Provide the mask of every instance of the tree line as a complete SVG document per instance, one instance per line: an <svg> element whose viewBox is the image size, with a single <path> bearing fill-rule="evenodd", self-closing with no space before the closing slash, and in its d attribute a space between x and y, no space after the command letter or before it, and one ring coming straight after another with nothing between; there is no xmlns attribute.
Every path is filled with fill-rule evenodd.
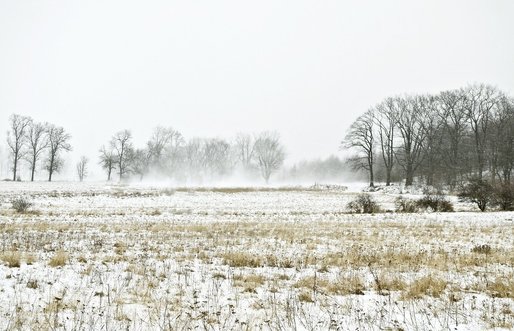
<svg viewBox="0 0 514 331"><path fill-rule="evenodd" d="M239 133L233 141L217 138L194 138L186 140L180 132L170 127L158 127L153 130L152 136L143 147L135 147L131 130L123 130L114 134L108 143L99 149L99 163L105 171L109 181L116 175L120 181L134 176L141 180L149 174L175 179L179 181L191 181L200 182L204 179L222 178L231 175L238 169L248 176L259 175L268 183L272 174L276 173L282 166L286 155L284 147L277 132L266 131L255 135ZM28 165L30 172L30 180L34 181L36 170L42 169L48 172L48 181L52 181L52 176L62 170L64 163L63 154L72 150L70 142L71 136L61 127L49 123L38 122L27 116L12 114L9 118L9 129L7 133L7 143L10 159L13 181L21 180L20 171L23 160ZM89 158L82 156L76 166L76 174L81 182L87 175Z"/></svg>
<svg viewBox="0 0 514 331"><path fill-rule="evenodd" d="M462 88L440 92L434 95L430 94L389 97L372 107L353 122L340 145L344 148L352 151L349 161L355 169L363 169L368 173L370 186L374 186L376 174L381 175L388 186L398 176L404 179L406 186L412 185L415 178L428 185L448 185L451 189L473 178L488 180L492 182L510 183L514 166L514 99L494 86L483 84L473 84Z"/></svg>
<svg viewBox="0 0 514 331"><path fill-rule="evenodd" d="M156 127L146 145L138 148L134 146L131 130L122 130L113 135L110 141L100 149L100 163L107 176L107 180L111 180L115 173L120 181L130 176L137 176L141 180L148 174L175 179L179 181L201 181L205 179L223 178L233 174L237 168L248 175L259 174L268 183L272 174L278 171L283 164L286 154L278 133L266 131L256 135L239 133L233 142L218 138L194 138L186 140L180 132L170 127Z"/></svg>

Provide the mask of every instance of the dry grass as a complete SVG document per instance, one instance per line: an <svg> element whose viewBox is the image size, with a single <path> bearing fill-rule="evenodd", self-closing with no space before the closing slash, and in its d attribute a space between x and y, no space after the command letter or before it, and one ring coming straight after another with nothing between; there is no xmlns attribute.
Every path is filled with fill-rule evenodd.
<svg viewBox="0 0 514 331"><path fill-rule="evenodd" d="M514 299L514 274L504 276L496 277L493 282L486 284L486 290L492 297L499 298L507 298Z"/></svg>
<svg viewBox="0 0 514 331"><path fill-rule="evenodd" d="M69 257L68 253L64 252L66 251L59 250L61 251L57 251L50 260L49 259L48 265L52 267L60 267L64 266L68 263Z"/></svg>
<svg viewBox="0 0 514 331"><path fill-rule="evenodd" d="M331 281L324 276L318 275L304 277L298 280L294 285L294 287L304 289L309 289L315 292L320 292L332 295L360 295L364 294L365 286L363 279L358 274L346 275L341 275L334 280Z"/></svg>
<svg viewBox="0 0 514 331"><path fill-rule="evenodd" d="M244 292L255 293L258 287L263 285L265 283L266 279L264 276L255 274L248 274L246 275L235 275L233 278L234 286L238 287L242 287L244 290Z"/></svg>
<svg viewBox="0 0 514 331"><path fill-rule="evenodd" d="M246 253L242 252L228 252L222 255L223 263L228 265L231 267L246 267L255 268L262 267L264 264L262 258L253 254Z"/></svg>
<svg viewBox="0 0 514 331"><path fill-rule="evenodd" d="M6 252L0 255L0 260L1 260L10 268L19 268L21 265L21 254L17 251L9 251L11 252Z"/></svg>
<svg viewBox="0 0 514 331"><path fill-rule="evenodd" d="M441 297L448 284L446 281L434 275L429 275L416 279L413 283L409 284L405 292L403 292L401 298L405 300L419 299L426 295L437 298Z"/></svg>
<svg viewBox="0 0 514 331"><path fill-rule="evenodd" d="M306 290L302 290L298 295L298 298L300 302L305 302L310 303L314 302L312 294L312 292Z"/></svg>
<svg viewBox="0 0 514 331"><path fill-rule="evenodd" d="M386 271L382 271L379 275L373 274L374 279L374 288L378 293L382 294L386 294L386 292L397 291L403 291L407 288L407 283L398 274Z"/></svg>
<svg viewBox="0 0 514 331"><path fill-rule="evenodd" d="M326 289L330 294L341 295L349 295L351 294L356 295L360 295L364 294L365 289L365 285L362 277L356 274L346 275L340 276L333 282L328 285Z"/></svg>

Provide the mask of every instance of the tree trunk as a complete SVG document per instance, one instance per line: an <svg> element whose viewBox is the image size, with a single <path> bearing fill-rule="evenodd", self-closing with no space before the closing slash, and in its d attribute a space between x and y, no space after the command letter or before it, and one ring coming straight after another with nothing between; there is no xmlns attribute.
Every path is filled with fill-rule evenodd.
<svg viewBox="0 0 514 331"><path fill-rule="evenodd" d="M386 186L390 186L391 184L391 177L392 167L386 167Z"/></svg>
<svg viewBox="0 0 514 331"><path fill-rule="evenodd" d="M36 159L35 154L33 157L31 169L31 179L32 183L34 181L34 177L35 169Z"/></svg>
<svg viewBox="0 0 514 331"><path fill-rule="evenodd" d="M18 154L17 151L14 155L14 159L13 176L13 181L16 181L17 168L17 164Z"/></svg>
<svg viewBox="0 0 514 331"><path fill-rule="evenodd" d="M49 167L49 177L48 181L51 182L52 178L53 171L54 159L54 155L51 155L51 157Z"/></svg>
<svg viewBox="0 0 514 331"><path fill-rule="evenodd" d="M411 186L413 183L413 169L412 164L408 163L406 169L406 177L405 186Z"/></svg>
<svg viewBox="0 0 514 331"><path fill-rule="evenodd" d="M373 158L372 155L369 159L368 157L369 176L370 182L369 186L372 187L374 187L374 175L373 162Z"/></svg>

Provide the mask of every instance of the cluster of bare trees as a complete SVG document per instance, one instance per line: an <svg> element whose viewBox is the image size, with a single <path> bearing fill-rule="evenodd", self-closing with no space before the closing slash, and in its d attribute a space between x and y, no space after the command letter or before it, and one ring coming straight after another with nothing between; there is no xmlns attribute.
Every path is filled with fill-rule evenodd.
<svg viewBox="0 0 514 331"><path fill-rule="evenodd" d="M378 166L387 186L391 183L395 172L400 174L405 180L405 185L412 185L415 178L425 181L427 185L444 184L453 187L472 177L482 178L486 177L494 182L510 183L514 161L514 100L495 87L483 84L474 84L460 89L444 91L436 95L419 95L387 98L364 113L352 124L341 145L355 152L350 160L355 168L365 169L369 173L370 186L374 185L375 175Z"/></svg>
<svg viewBox="0 0 514 331"><path fill-rule="evenodd" d="M134 146L131 131L125 129L113 135L109 143L100 149L100 163L107 175L107 179L111 180L115 171L120 181L130 176L136 176L142 179L148 174L168 177L183 182L187 181L200 182L206 179L222 178L233 174L235 170L240 170L247 174L259 173L267 183L271 175L282 166L285 156L284 149L276 132L264 132L258 135L238 134L233 142L218 138L194 138L187 140L174 128L157 127L144 147L138 148Z"/></svg>
<svg viewBox="0 0 514 331"><path fill-rule="evenodd" d="M54 173L58 173L63 167L62 153L72 150L69 141L71 137L63 128L49 123L42 123L34 121L31 117L14 114L9 117L9 130L7 134L7 145L11 156L12 164L13 180L18 180L21 163L22 159L26 161L29 167L31 180L32 182L39 165L48 172L48 180L51 181Z"/></svg>

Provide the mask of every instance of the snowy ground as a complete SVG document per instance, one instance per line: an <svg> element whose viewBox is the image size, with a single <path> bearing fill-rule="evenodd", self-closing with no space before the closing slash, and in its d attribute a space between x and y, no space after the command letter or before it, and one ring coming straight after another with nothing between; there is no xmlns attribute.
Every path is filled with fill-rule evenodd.
<svg viewBox="0 0 514 331"><path fill-rule="evenodd" d="M0 183L0 330L171 330L196 328L214 330L296 329L305 330L349 329L370 330L472 330L494 328L512 329L514 322L514 213L497 212L478 213L472 205L457 203L455 213L443 213L352 215L346 213L345 205L356 194L337 189L274 188L270 189L178 189L71 183ZM15 213L9 201L18 196L26 197L35 204L29 213ZM371 193L385 210L393 210L397 191Z"/></svg>

